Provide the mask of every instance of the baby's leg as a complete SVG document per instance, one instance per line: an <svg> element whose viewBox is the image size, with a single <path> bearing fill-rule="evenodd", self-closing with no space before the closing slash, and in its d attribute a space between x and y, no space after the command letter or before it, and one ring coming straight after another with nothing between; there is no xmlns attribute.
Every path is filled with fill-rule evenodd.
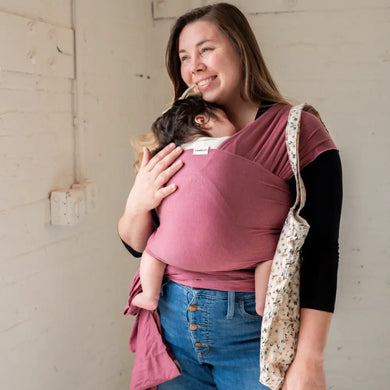
<svg viewBox="0 0 390 390"><path fill-rule="evenodd" d="M141 293L134 297L132 303L136 306L149 310L153 310L157 308L160 293L161 285L165 270L166 265L162 262L153 257L145 252L143 252L140 264L140 276L142 288L143 291Z"/></svg>
<svg viewBox="0 0 390 390"><path fill-rule="evenodd" d="M260 263L256 266L255 273L255 285L256 307L256 313L262 316L264 313L265 302L268 283L269 278L272 264L272 260L268 260L270 261L265 261Z"/></svg>

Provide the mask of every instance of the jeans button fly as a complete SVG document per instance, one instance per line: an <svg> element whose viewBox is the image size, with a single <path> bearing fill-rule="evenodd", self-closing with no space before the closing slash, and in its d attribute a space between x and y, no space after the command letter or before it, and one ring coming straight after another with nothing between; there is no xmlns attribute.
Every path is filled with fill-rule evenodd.
<svg viewBox="0 0 390 390"><path fill-rule="evenodd" d="M189 311L194 312L197 310L197 306L195 305L190 305L189 307Z"/></svg>
<svg viewBox="0 0 390 390"><path fill-rule="evenodd" d="M193 331L197 329L199 327L195 324L191 324L189 327L191 331L192 330Z"/></svg>

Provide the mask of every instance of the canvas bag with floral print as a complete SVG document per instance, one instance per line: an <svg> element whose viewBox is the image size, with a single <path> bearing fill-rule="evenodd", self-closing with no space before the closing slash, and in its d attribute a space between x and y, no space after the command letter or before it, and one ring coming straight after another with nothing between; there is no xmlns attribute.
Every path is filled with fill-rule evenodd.
<svg viewBox="0 0 390 390"><path fill-rule="evenodd" d="M309 230L309 225L299 214L305 203L306 196L304 184L300 175L299 162L299 130L301 114L304 104L291 108L286 129L286 143L289 160L295 177L297 194L295 203L290 209L281 232L273 260L268 286L262 325L260 347L260 382L274 390L281 390L285 375L295 356L300 324L300 308L299 295L301 255L301 249Z"/></svg>

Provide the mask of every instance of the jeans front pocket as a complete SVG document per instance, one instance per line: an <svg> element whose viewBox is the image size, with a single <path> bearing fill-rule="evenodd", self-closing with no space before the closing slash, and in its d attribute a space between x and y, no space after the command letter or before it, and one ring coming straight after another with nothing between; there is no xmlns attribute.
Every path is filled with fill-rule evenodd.
<svg viewBox="0 0 390 390"><path fill-rule="evenodd" d="M262 316L258 315L256 311L256 303L255 298L249 297L251 298L241 299L239 301L239 311L242 316L248 318L255 320L261 320Z"/></svg>
<svg viewBox="0 0 390 390"><path fill-rule="evenodd" d="M172 281L168 280L170 279L164 278L161 285L160 292L160 297L164 296L164 294L166 290L167 285Z"/></svg>

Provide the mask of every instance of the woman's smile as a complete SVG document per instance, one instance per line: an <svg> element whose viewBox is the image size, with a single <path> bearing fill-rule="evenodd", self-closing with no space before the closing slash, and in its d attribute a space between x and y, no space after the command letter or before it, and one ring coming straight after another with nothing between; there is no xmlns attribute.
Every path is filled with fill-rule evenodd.
<svg viewBox="0 0 390 390"><path fill-rule="evenodd" d="M205 79L199 80L201 81L196 81L195 83L197 86L200 92L201 92L207 89L213 82L216 78L218 76L212 76Z"/></svg>

